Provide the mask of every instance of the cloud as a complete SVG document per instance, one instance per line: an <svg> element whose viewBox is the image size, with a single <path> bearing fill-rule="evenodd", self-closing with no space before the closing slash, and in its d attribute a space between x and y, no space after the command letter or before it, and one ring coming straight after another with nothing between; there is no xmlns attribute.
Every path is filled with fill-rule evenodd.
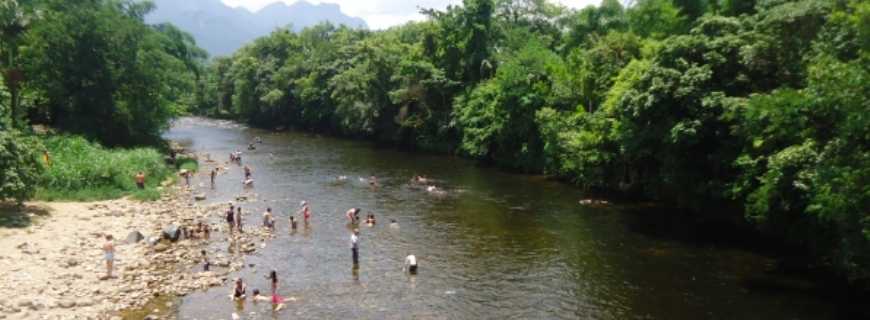
<svg viewBox="0 0 870 320"><path fill-rule="evenodd" d="M344 0L306 0L312 3L334 3L339 5L343 13L352 16L363 18L372 29L381 29L401 24L414 20L421 20L425 17L419 14L420 9L431 8L442 10L449 5L460 5L463 0ZM253 11L260 9L271 3L282 1L289 4L298 0L222 0L225 4L235 7L241 6ZM573 8L581 8L591 4L597 5L601 0L551 0Z"/></svg>

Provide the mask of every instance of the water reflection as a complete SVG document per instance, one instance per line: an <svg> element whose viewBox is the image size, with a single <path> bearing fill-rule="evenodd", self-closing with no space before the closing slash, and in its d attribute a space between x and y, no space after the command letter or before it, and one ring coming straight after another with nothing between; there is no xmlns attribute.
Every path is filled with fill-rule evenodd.
<svg viewBox="0 0 870 320"><path fill-rule="evenodd" d="M229 170L217 178L217 188L204 190L210 201L225 202L246 194L245 211L258 212L273 207L278 229L255 254L243 258L246 267L231 275L244 277L252 287L268 288L268 283L257 270L276 269L282 275L282 290L298 299L276 313L248 305L257 314L244 319L300 318L429 319L517 318L522 319L582 319L820 318L833 318L835 307L820 299L805 298L790 302L794 295L748 292L741 286L740 275L763 268L766 258L745 251L692 245L632 231L626 214L619 208L587 208L576 205L581 196L577 190L543 178L507 174L452 158L409 154L374 148L368 144L293 133L274 134L248 129L226 122L186 119L176 123L167 136L220 159L259 135L264 141L255 151L244 153L243 162L255 169L256 185L246 190L241 184L243 173L239 164L226 164ZM223 303L227 287L189 295L181 306L182 319L226 319L236 308ZM379 221L374 227L361 227L360 266L352 267L348 243L351 229L343 213L352 206L374 213ZM294 231L289 226L289 217L303 200L309 201L313 211L312 222ZM422 266L417 277L402 272L404 257L414 253ZM418 174L432 179L425 187L409 181ZM241 251L238 243L225 245L232 255ZM429 193L428 185L436 186L444 194ZM372 175L378 178L375 188L368 183Z"/></svg>

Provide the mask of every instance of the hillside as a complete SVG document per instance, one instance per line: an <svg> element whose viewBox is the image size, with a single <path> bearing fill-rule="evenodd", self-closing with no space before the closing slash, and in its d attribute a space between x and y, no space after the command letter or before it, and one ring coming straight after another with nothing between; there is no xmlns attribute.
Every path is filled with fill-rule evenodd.
<svg viewBox="0 0 870 320"><path fill-rule="evenodd" d="M219 0L154 0L157 8L146 17L146 22L151 24L169 22L192 34L200 47L206 49L210 55L229 55L245 44L257 38L268 34L276 28L291 25L295 31L325 21L366 29L366 23L362 19L348 16L342 13L339 6L334 4L312 4L302 0L289 5L279 2L269 5L254 13L242 8L233 8L224 4Z"/></svg>

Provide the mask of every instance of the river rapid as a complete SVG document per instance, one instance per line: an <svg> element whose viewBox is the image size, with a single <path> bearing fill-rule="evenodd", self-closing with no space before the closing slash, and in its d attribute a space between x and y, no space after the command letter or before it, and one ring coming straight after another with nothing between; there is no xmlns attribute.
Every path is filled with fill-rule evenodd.
<svg viewBox="0 0 870 320"><path fill-rule="evenodd" d="M247 229L261 225L261 213L270 206L278 219L275 236L253 254L244 257L246 267L231 276L244 278L251 289L269 292L268 270L278 270L280 295L290 298L285 309L274 313L269 304L248 302L237 304L228 300L229 284L184 297L179 312L180 319L229 319L234 312L246 319L771 319L840 319L840 306L812 291L762 290L746 284L748 279L771 269L776 260L762 253L721 242L692 241L692 237L671 237L655 231L642 210L620 206L583 206L579 202L585 196L576 188L538 176L509 174L451 157L407 153L373 146L369 143L302 133L274 133L243 127L230 122L195 118L178 119L164 136L223 164L232 150L243 150L243 163L253 168L254 187L248 190L242 187L243 174L239 165L228 165L230 172L217 178L216 189L202 188L210 202L228 202L240 194L256 195L252 201L242 203ZM373 227L361 226L360 268L352 268L349 246L350 229L343 212L352 207L362 208L361 217L373 212L379 222ZM309 201L313 215L311 224L289 232L288 216L297 211L301 200ZM403 262L406 255L415 254L421 267L417 276L403 274ZM409 182L414 175L426 175L443 194L436 194ZM244 149L258 135L263 141L254 152ZM376 175L380 186L373 189L365 180ZM199 174L192 183L207 185L207 176ZM229 250L227 242L215 244L213 250ZM387 227L391 219L397 220L399 229Z"/></svg>

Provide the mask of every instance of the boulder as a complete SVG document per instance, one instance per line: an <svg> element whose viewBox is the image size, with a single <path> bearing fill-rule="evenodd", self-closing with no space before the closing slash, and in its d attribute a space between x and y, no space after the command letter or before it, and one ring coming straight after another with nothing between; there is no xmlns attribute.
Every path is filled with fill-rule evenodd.
<svg viewBox="0 0 870 320"><path fill-rule="evenodd" d="M169 226L164 227L161 233L163 238L171 241L174 242L179 240L182 232L180 227L174 224L167 225Z"/></svg>
<svg viewBox="0 0 870 320"><path fill-rule="evenodd" d="M143 240L144 236L141 232L137 231L131 231L126 238L126 242L129 244L134 244L139 242Z"/></svg>
<svg viewBox="0 0 870 320"><path fill-rule="evenodd" d="M206 195L203 193L202 193L195 195L194 198L197 201L201 201L206 200Z"/></svg>

